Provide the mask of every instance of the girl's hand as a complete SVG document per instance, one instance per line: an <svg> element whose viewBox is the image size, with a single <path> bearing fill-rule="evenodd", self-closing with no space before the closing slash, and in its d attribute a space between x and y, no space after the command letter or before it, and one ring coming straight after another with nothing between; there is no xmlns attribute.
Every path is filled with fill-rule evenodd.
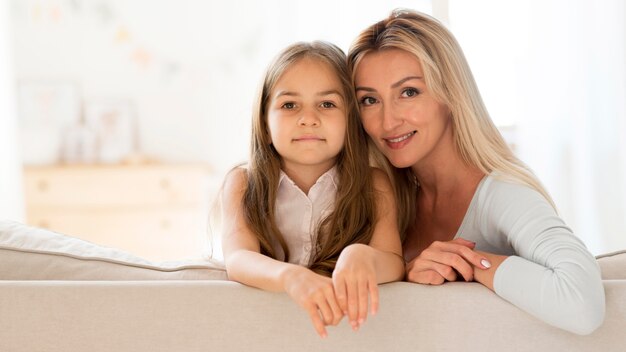
<svg viewBox="0 0 626 352"><path fill-rule="evenodd" d="M437 285L443 284L446 281L457 281L457 272L462 276L465 281L473 281L474 277L474 266L481 269L488 269L491 265L484 255L479 254L473 250L475 244L462 238L458 238L453 240L444 242L438 241L434 242L406 265L406 277L407 281L424 284Z"/></svg>
<svg viewBox="0 0 626 352"><path fill-rule="evenodd" d="M327 336L325 325L337 325L341 320L343 315L336 298L331 279L313 272L307 268L299 266L293 266L290 270L285 273L284 282L284 287L287 294L299 305L305 309L308 313L318 334L324 338Z"/></svg>
<svg viewBox="0 0 626 352"><path fill-rule="evenodd" d="M379 297L373 249L369 246L362 244L352 244L344 249L340 255L333 273L333 284L339 305L344 315L348 315L353 330L357 330L360 325L364 323L367 317L368 299L368 295L371 302L371 314L375 315L378 309L379 303Z"/></svg>

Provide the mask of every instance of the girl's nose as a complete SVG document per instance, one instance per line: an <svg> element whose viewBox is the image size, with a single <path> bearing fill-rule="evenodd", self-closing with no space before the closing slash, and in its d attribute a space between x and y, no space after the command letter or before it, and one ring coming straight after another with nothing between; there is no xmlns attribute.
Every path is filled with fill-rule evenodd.
<svg viewBox="0 0 626 352"><path fill-rule="evenodd" d="M310 109L307 109L303 110L297 123L301 126L319 126L320 122L320 120L315 111Z"/></svg>
<svg viewBox="0 0 626 352"><path fill-rule="evenodd" d="M382 113L383 114L382 119L382 125L383 129L387 131L391 131L402 124L403 119L398 109L394 107L394 104L385 104Z"/></svg>

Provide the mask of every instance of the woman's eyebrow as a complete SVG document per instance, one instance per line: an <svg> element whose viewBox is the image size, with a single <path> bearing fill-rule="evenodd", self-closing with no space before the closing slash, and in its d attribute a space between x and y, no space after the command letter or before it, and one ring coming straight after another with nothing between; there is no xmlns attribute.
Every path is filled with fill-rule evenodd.
<svg viewBox="0 0 626 352"><path fill-rule="evenodd" d="M420 76L408 76L396 82L391 85L391 88L396 88L400 86L406 82L414 79L421 80L424 78ZM355 91L358 91L375 92L376 90L372 88L368 87L364 87L358 86L359 87L355 87Z"/></svg>
<svg viewBox="0 0 626 352"><path fill-rule="evenodd" d="M391 88L396 88L403 84L404 83L410 80L414 80L415 79L420 80L424 78L420 76L408 76L391 85Z"/></svg>

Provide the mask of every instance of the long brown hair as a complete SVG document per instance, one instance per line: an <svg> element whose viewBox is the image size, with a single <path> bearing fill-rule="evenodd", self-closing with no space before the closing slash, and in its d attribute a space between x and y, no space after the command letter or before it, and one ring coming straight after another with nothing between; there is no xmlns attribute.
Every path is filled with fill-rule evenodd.
<svg viewBox="0 0 626 352"><path fill-rule="evenodd" d="M400 49L413 54L422 65L426 84L437 99L449 108L452 117L453 135L456 150L466 164L476 167L487 175L497 170L497 177L526 185L538 191L554 206L552 199L529 168L514 155L492 121L483 102L468 64L458 43L452 34L438 21L430 16L406 9L396 9L385 19L363 30L353 43L348 53L348 64L351 71L353 80L358 66L363 57L369 53L390 48ZM416 211L415 197L417 192L416 181L410 168L399 169L394 167L374 145L371 150L374 163L387 171L396 191L399 228L404 237L408 228L413 222Z"/></svg>
<svg viewBox="0 0 626 352"><path fill-rule="evenodd" d="M277 251L272 245L272 238L278 239L286 261L289 257L289 251L283 234L279 231L275 221L274 211L281 166L281 157L272 145L267 122L267 107L274 87L284 72L296 62L306 57L317 60L329 66L339 79L341 83L347 121L344 147L337 157L337 172L339 179L334 211L324 219L317 229L317 242L313 250L309 267L316 272L327 275L331 274L340 253L347 245L354 243L370 243L375 221L375 208L373 198L373 186L368 159L367 139L359 118L355 95L351 82L351 76L346 64L345 54L335 45L320 41L308 43L296 43L283 50L269 65L258 93L252 123L252 137L249 164L247 170L247 186L243 198L244 215L249 227L256 235L260 243L261 253L273 258L277 258Z"/></svg>

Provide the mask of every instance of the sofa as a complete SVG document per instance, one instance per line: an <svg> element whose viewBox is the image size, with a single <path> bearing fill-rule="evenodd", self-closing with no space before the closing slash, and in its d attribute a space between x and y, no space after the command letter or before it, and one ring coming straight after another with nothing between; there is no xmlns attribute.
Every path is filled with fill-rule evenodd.
<svg viewBox="0 0 626 352"><path fill-rule="evenodd" d="M0 352L139 351L427 351L626 351L626 252L618 252L598 257L603 274L606 297L606 317L602 326L588 336L576 335L548 325L512 305L478 283L449 283L439 286L429 286L400 282L380 285L380 312L375 316L370 316L360 330L354 332L345 319L337 326L328 328L329 337L322 339L316 334L306 313L285 294L267 292L229 281L220 264L205 260L153 263L115 249L103 247L71 237L9 221L0 221Z"/></svg>

